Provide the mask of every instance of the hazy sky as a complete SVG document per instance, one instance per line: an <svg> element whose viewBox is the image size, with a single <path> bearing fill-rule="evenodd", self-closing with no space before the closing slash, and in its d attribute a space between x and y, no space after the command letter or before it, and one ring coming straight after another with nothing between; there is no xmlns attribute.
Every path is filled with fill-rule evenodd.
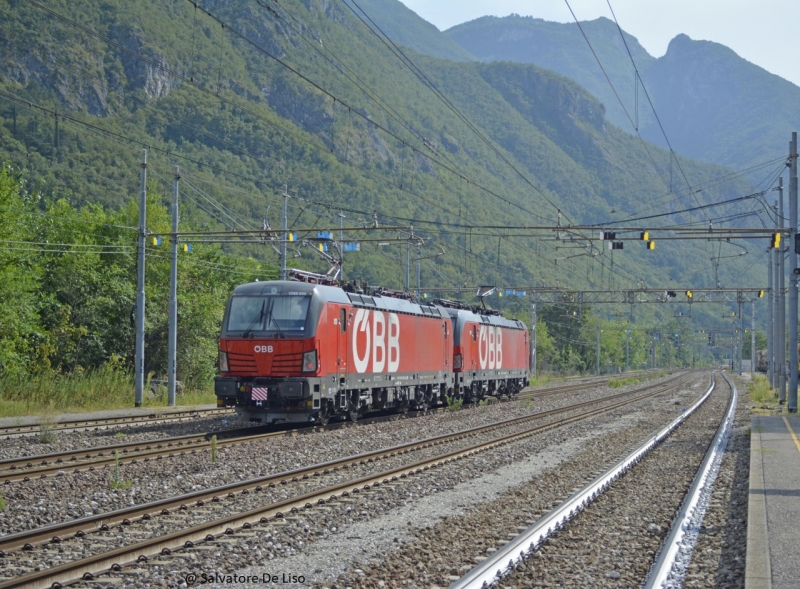
<svg viewBox="0 0 800 589"><path fill-rule="evenodd" d="M714 41L728 46L740 56L800 86L800 0L611 0L611 4L622 28L637 39L652 56L659 57L665 53L669 40L683 32L693 39ZM512 13L560 22L574 22L564 0L400 0L407 6L442 30L485 15L506 16ZM601 16L612 17L606 0L570 0L570 4L579 20L591 20Z"/></svg>

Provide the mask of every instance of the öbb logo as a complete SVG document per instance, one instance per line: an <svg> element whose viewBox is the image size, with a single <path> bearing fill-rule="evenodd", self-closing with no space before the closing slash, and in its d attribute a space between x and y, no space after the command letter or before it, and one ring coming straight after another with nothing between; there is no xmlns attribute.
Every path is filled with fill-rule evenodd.
<svg viewBox="0 0 800 589"><path fill-rule="evenodd" d="M254 352L257 353L272 353L273 351L273 346L269 345L269 346L265 345L261 346L262 345L258 345L254 346Z"/></svg>
<svg viewBox="0 0 800 589"><path fill-rule="evenodd" d="M355 367L358 373L366 373L371 360L371 373L383 372L385 367L387 372L396 372L400 363L400 322L396 314L358 309L355 315L353 326L352 349Z"/></svg>
<svg viewBox="0 0 800 589"><path fill-rule="evenodd" d="M479 350L479 360L481 369L501 369L503 356L502 347L502 331L500 327L487 325L481 325L478 342Z"/></svg>

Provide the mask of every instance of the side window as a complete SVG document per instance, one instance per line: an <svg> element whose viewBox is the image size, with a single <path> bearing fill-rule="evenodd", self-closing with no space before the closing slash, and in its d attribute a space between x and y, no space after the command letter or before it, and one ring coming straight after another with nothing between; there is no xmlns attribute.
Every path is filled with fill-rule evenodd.
<svg viewBox="0 0 800 589"><path fill-rule="evenodd" d="M340 330L342 333L346 332L347 326L347 313L345 308L341 308L340 311L340 319L339 317Z"/></svg>

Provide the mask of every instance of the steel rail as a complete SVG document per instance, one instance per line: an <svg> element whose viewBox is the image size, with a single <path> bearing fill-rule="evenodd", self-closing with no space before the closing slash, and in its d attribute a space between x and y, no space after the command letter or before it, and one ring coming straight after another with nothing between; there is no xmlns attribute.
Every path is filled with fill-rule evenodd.
<svg viewBox="0 0 800 589"><path fill-rule="evenodd" d="M0 461L0 484L43 478L60 473L88 471L112 464L146 462L207 449L212 445L211 439L216 433L207 433L165 438L142 442L134 442L41 455ZM411 418L421 414L437 413L442 407L420 411L367 418L354 422L340 422L322 426L314 425L307 427L264 432L265 425L220 431L216 443L217 448L254 442L276 437L291 437L392 420ZM34 466L37 461L41 466Z"/></svg>
<svg viewBox="0 0 800 589"><path fill-rule="evenodd" d="M272 485L283 484L294 479L325 474L331 470L339 469L364 462L428 447L527 421L538 419L598 404L596 400L562 408L488 424L386 448L309 466L192 492L177 496L100 514L95 514L66 522L57 523L0 537L0 556L23 547L52 542L70 534L85 534L94 528L100 531L104 528L139 517L156 515L168 510L184 507L193 502L201 502L216 497ZM661 383L660 388L648 394L658 394L682 385L691 380L691 376L678 377L667 383ZM612 401L623 397L637 394L652 388L647 387L605 398Z"/></svg>
<svg viewBox="0 0 800 589"><path fill-rule="evenodd" d="M146 415L123 416L110 418L71 420L60 421L44 425L58 431L74 431L90 429L102 430L113 427L139 425L150 423L161 423L173 421L182 421L200 417L211 417L219 415L228 415L234 412L230 409L211 408L209 409L202 409L175 411L160 413L153 413ZM42 432L42 423L15 425L0 427L0 438L9 438L38 435Z"/></svg>
<svg viewBox="0 0 800 589"><path fill-rule="evenodd" d="M577 492L526 530L467 573L457 581L451 584L449 589L479 589L492 586L513 571L516 565L533 553L544 540L563 527L570 520L582 511L593 501L665 439L708 399L717 384L712 373L711 384L705 394L688 409L664 428L649 438L632 452L590 483Z"/></svg>
<svg viewBox="0 0 800 589"><path fill-rule="evenodd" d="M250 529L254 523L266 523L271 518L282 518L288 513L314 507L314 503L322 504L335 499L405 478L411 474L419 474L432 468L534 435L628 405L683 385L692 378L688 377L679 382L667 385L663 383L654 391L551 423L541 425L475 445L357 479L341 483L237 514L214 520L163 536L154 538L44 570L34 572L15 579L0 583L0 589L8 589L22 584L30 588L59 587L82 579L91 580L99 574L121 570L124 566L146 561L152 556L160 553L166 555L177 549L191 547L198 541L214 541L217 537L234 535L236 529Z"/></svg>
<svg viewBox="0 0 800 589"><path fill-rule="evenodd" d="M132 442L0 460L0 484L51 476L62 472L77 472L118 462L122 464L157 459L162 456L178 455L210 447L212 435L218 435L217 447L233 445L270 438L315 433L321 430L333 430L354 425L350 423L332 423L327 425L288 429L251 435L244 432L256 430L263 430L265 426L261 426L222 431L163 438L141 442ZM589 382L533 390L516 395L514 399L530 399L588 388L608 379L595 379ZM386 416L377 416L359 420L356 424L362 425L415 416L421 413L430 413L436 409L423 412L411 412L405 415L394 414Z"/></svg>
<svg viewBox="0 0 800 589"><path fill-rule="evenodd" d="M642 587L648 589L681 585L699 532L699 528L706 511L707 505L700 502L704 497L708 498L713 490L719 466L723 458L733 425L738 399L738 392L734 383L723 372L723 376L731 388L731 397L726 414L709 447L705 457L677 514Z"/></svg>

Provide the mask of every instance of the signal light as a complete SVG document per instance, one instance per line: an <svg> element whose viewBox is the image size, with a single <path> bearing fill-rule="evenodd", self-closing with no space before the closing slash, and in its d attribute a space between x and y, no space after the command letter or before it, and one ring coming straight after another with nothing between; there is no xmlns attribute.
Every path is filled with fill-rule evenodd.
<svg viewBox="0 0 800 589"><path fill-rule="evenodd" d="M692 299L693 297L693 293L691 290L687 290L685 293L687 297L687 298Z"/></svg>
<svg viewBox="0 0 800 589"><path fill-rule="evenodd" d="M183 251L189 253L193 252L192 251L192 245L190 244L183 244Z"/></svg>
<svg viewBox="0 0 800 589"><path fill-rule="evenodd" d="M780 246L781 238L781 234L779 233L774 233L773 235L772 233L771 246L773 248L779 248Z"/></svg>
<svg viewBox="0 0 800 589"><path fill-rule="evenodd" d="M159 236L155 237L153 237L152 240L153 246L160 246L162 243L162 238Z"/></svg>
<svg viewBox="0 0 800 589"><path fill-rule="evenodd" d="M612 241L616 240L616 233L614 232L605 232L604 230L603 235L603 240L610 241Z"/></svg>
<svg viewBox="0 0 800 589"><path fill-rule="evenodd" d="M655 241L651 241L653 240L647 242L647 249L650 250L654 250L655 248Z"/></svg>
<svg viewBox="0 0 800 589"><path fill-rule="evenodd" d="M640 234L640 239L644 241L649 241L649 232L647 231L645 231Z"/></svg>

